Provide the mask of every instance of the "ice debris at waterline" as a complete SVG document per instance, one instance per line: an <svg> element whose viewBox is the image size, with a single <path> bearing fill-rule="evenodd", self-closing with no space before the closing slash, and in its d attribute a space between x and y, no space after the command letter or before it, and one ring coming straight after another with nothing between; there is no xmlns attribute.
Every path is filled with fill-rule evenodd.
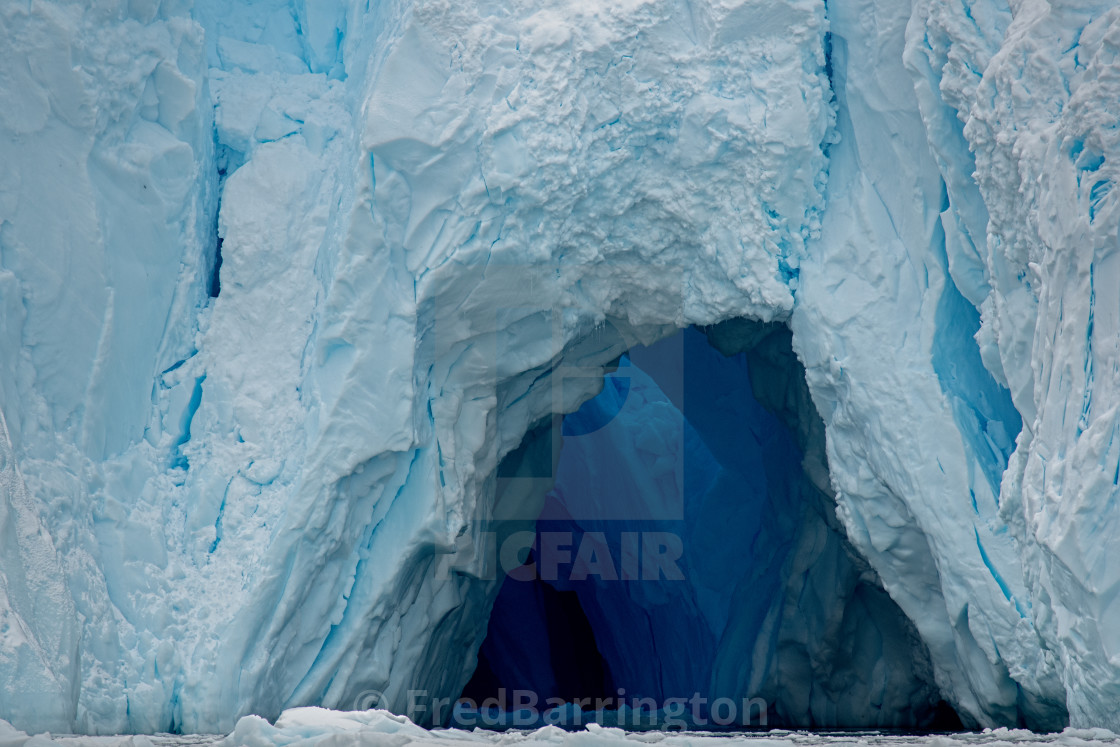
<svg viewBox="0 0 1120 747"><path fill-rule="evenodd" d="M549 725L536 730L496 732L479 729L468 731L454 729L424 730L402 716L396 716L384 711L338 712L315 708L288 710L273 724L256 717L246 717L238 723L232 734L218 744L222 747L261 747L297 744L308 747L324 742L334 745L384 745L390 740L397 747L410 745L440 747L465 744L534 746L549 744L570 746L659 744L665 747L804 747L856 745L860 747L958 747L1050 745L1057 747L1092 747L1120 744L1120 737L1104 729L1079 730L1068 729L1060 733L1040 734L1023 730L1002 729L977 733L960 733L930 736L893 736L871 732L833 735L779 730L746 734L653 731L633 732L592 723L574 732Z"/></svg>
<svg viewBox="0 0 1120 747"><path fill-rule="evenodd" d="M5 747L297 747L385 747L462 747L466 745L524 747L559 745L566 747L594 747L656 744L665 747L1110 747L1120 743L1120 737L1104 729L1068 729L1058 733L1045 734L1004 728L979 732L930 735L896 735L873 732L818 734L777 730L737 734L694 732L629 732L592 723L579 730L564 730L550 725L539 729L498 732L479 729L468 731L452 729L425 730L404 717L377 710L361 712L336 712L313 707L288 710L273 724L258 717L243 717L229 736L189 735L176 736L166 735L121 737L28 736L0 720L0 746Z"/></svg>
<svg viewBox="0 0 1120 747"><path fill-rule="evenodd" d="M1040 734L1023 730L1001 729L975 733L959 733L930 736L893 736L871 732L833 735L779 730L746 734L691 732L633 732L592 723L579 730L571 731L549 726L534 730L496 732L479 729L468 731L454 729L424 730L405 718L382 711L338 712L315 708L288 710L273 724L254 716L241 719L232 733L219 744L223 747L261 747L298 744L308 747L327 741L332 745L364 744L383 745L389 740L399 747L410 745L449 747L462 744L534 746L548 744L577 746L658 744L668 747L815 747L854 745L861 747L958 747L1052 745L1056 747L1093 747L1120 744L1120 737L1104 729L1068 729L1060 733Z"/></svg>
<svg viewBox="0 0 1120 747"><path fill-rule="evenodd" d="M526 434L596 395L608 364L683 327L740 319L786 326L824 430L825 492L867 578L914 627L938 692L969 726L1120 727L1120 257L1117 241L1120 142L1119 11L1110 0L828 0L507 0L195 0L0 2L0 616L0 716L31 732L229 732L248 713L274 718L293 706L346 707L372 689L403 713L411 688L454 699L473 673L498 586L479 542L502 509L531 507L551 486L550 474L498 479L500 462L516 475ZM716 667L729 698L754 692L751 652L728 639ZM787 609L819 629L837 624L838 609L812 603ZM774 619L761 621L777 642L803 633ZM806 687L792 712L809 724L812 700ZM868 671L879 654L866 649L854 665ZM793 680L815 663L780 670Z"/></svg>

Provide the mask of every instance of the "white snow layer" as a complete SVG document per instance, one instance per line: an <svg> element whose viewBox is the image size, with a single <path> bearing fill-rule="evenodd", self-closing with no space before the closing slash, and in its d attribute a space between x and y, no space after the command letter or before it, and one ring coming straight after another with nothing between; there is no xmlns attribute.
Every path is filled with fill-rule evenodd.
<svg viewBox="0 0 1120 747"><path fill-rule="evenodd" d="M43 0L0 3L0 411L0 714L24 730L93 733L231 730L239 717L313 703L342 708L372 689L400 712L412 687L454 696L469 677L497 586L477 540L488 519L527 512L549 486L539 479L496 480L496 465L544 415L572 411L596 391L603 364L680 326L740 317L788 323L826 432L832 486L847 535L926 642L938 687L969 723L986 725L1120 726L1120 487L1120 288L1112 157L1118 151L1120 12L1106 4L981 0L816 0L431 1L283 0ZM585 373L553 385L557 370Z"/></svg>

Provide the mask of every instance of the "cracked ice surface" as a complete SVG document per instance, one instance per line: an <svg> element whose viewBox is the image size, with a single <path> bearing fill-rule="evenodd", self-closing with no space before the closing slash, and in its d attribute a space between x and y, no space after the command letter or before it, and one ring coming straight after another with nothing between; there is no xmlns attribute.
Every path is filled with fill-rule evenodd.
<svg viewBox="0 0 1120 747"><path fill-rule="evenodd" d="M312 703L341 707L374 688L402 711L410 686L453 695L469 676L495 591L476 537L499 505L530 512L548 480L498 490L495 466L545 414L573 410L596 391L601 367L633 344L651 342L677 327L738 317L788 323L825 431L831 485L847 535L924 640L940 690L970 724L1120 725L1118 486L1116 199L1117 11L1106 3L1053 4L1038 0L831 0L749 0L578 2L437 2L48 0L0 5L0 163L0 411L0 714L33 731L230 730L239 716ZM581 386L552 386L559 366L584 373ZM454 573L436 575L437 558L449 556Z"/></svg>
<svg viewBox="0 0 1120 747"><path fill-rule="evenodd" d="M399 709L409 686L452 692L468 678L496 583L483 579L472 536L493 510L495 466L533 423L553 410L572 410L599 387L592 376L554 400L548 371L560 363L594 372L635 342L650 341L681 324L715 322L729 315L785 320L794 305L789 279L819 221L831 111L823 48L824 4L805 0L764 7L749 3L510 4L209 3L112 3L58 4L5 8L5 28L36 28L43 37L19 36L44 116L4 125L28 140L17 178L48 193L54 178L39 167L57 148L85 143L90 160L63 159L63 173L81 176L52 199L87 219L98 246L68 255L85 264L43 263L41 257L90 240L34 231L33 200L6 190L3 254L5 402L23 481L74 600L58 599L72 652L23 663L21 640L4 637L0 685L9 694L29 680L45 683L4 707L23 726L97 732L228 729L243 712L275 714L291 703L344 704L369 687L384 690ZM115 116L66 121L77 132L50 133L69 88L113 100ZM73 56L105 60L78 77L35 62L36 43L68 46ZM32 593L17 585L11 608L34 638L51 640ZM124 292L146 277L180 290L158 307ZM90 329L52 323L51 291L78 305ZM182 234L183 219L220 236L220 296L209 299L216 239ZM133 40L163 39L147 79L135 72ZM456 573L437 579L434 559L455 550ZM114 166L98 188L83 181L102 159ZM18 572L29 556L5 543L5 567ZM172 144L210 128L209 92L217 147L206 138ZM189 212L176 223L163 212L173 204ZM182 161L165 168L155 156L166 150Z"/></svg>

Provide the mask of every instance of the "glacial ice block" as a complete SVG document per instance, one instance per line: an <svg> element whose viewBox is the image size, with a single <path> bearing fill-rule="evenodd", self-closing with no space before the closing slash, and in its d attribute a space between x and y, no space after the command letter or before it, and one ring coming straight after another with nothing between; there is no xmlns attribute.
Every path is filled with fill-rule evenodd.
<svg viewBox="0 0 1120 747"><path fill-rule="evenodd" d="M970 725L1120 726L1117 606L1117 339L1115 10L1110 4L931 0L707 0L682 6L663 0L423 3L319 1L41 0L0 6L0 401L12 454L0 488L0 617L11 622L0 644L0 716L29 731L226 731L246 712L274 717L290 706L349 707L373 690L400 712L412 687L454 696L471 672L498 582L481 547L483 525L514 531L539 510L555 455L524 435L595 396L609 363L682 327L739 318L787 324L825 430L823 454L806 471L832 494L849 541L923 639L938 689Z"/></svg>
<svg viewBox="0 0 1120 747"><path fill-rule="evenodd" d="M707 3L690 9L659 3L513 5L315 2L158 3L98 1L83 7L55 1L3 9L16 71L2 82L27 107L4 112L5 160L13 174L0 197L2 402L30 503L55 547L69 597L50 602L77 635L74 658L48 657L66 688L50 717L23 709L13 685L0 702L22 728L89 731L228 730L246 712L275 716L293 704L348 705L372 689L400 710L411 686L454 695L469 675L496 587L474 555L479 528L501 499L514 508L540 500L547 478L498 486L496 465L543 416L575 409L598 389L602 367L625 350L687 324L738 315L785 320L793 305L790 263L819 225L832 111L824 58L824 5L817 1ZM563 365L589 374L554 388L551 372ZM30 556L5 544L4 568L23 568ZM46 220L41 206L54 203L68 220ZM435 571L446 556L455 570L441 579ZM13 665L0 662L0 681L12 682Z"/></svg>

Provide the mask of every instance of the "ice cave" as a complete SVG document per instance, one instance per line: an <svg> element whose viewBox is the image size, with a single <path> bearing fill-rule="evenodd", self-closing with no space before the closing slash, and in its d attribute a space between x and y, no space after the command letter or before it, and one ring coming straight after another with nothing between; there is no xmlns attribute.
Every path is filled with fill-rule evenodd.
<svg viewBox="0 0 1120 747"><path fill-rule="evenodd" d="M551 448L528 444L522 449L540 459L532 473L556 478L537 516L531 559L505 579L496 598L476 671L463 692L475 705L490 701L513 709L512 692L530 693L538 710L547 698L615 709L644 699L652 711L669 700L703 692L707 701L741 702L748 695L767 703L766 719L753 712L735 726L949 728L962 726L940 697L921 637L883 589L875 573L850 544L837 518L824 450L824 426L813 405L787 326L735 319L703 330L690 327L652 344L628 349L605 379L602 391L571 414L556 417L560 433L550 426L531 431L530 440L564 439L554 468ZM729 706L724 705L723 726L731 725ZM696 714L711 719L707 703Z"/></svg>
<svg viewBox="0 0 1120 747"><path fill-rule="evenodd" d="M130 747L316 747L632 743L719 747L726 735L676 735L606 727L471 732L467 723L501 693L528 692L570 714L584 701L625 700L636 715L697 695L708 728L741 703L728 728L855 728L907 730L962 729L946 745L1120 745L1120 725L1120 195L1120 9L1102 0L0 0L0 747L80 746L102 734ZM767 732L779 747L832 744L833 736Z"/></svg>

